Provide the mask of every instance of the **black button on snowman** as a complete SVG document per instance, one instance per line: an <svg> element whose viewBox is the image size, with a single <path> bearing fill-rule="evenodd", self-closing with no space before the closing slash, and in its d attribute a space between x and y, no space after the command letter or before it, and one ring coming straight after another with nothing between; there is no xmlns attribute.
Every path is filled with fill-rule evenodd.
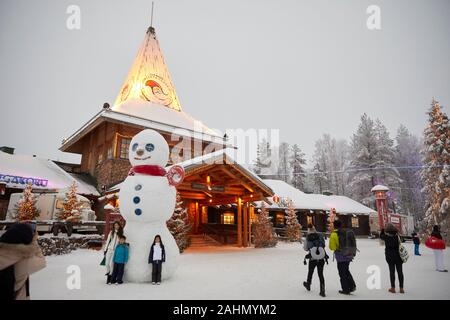
<svg viewBox="0 0 450 320"><path fill-rule="evenodd" d="M126 221L125 234L130 245L129 252L129 259L126 265L125 277L128 282L149 282L151 278L151 267L148 263L148 257L153 240L156 235L160 235L165 248L166 258L162 271L162 279L167 279L171 277L177 268L179 255L179 250L175 241L165 223L173 214L176 198L176 190L175 185L181 182L185 172L179 167L173 167L167 174L164 167L167 163L169 155L169 147L163 136L154 130L146 129L134 136L130 144L129 153L129 160L132 166L130 174L122 184L119 195L120 212Z"/></svg>

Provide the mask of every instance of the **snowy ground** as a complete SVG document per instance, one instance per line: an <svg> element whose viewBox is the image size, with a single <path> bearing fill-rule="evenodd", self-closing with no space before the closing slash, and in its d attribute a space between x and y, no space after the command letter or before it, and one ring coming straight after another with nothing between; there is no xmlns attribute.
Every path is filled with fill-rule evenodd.
<svg viewBox="0 0 450 320"><path fill-rule="evenodd" d="M318 279L316 273L313 279L313 286L311 292L306 292L301 283L306 279L307 267L303 265L304 252L298 244L281 243L275 248L260 249L218 248L205 249L183 253L180 259L180 265L175 276L160 286L127 283L109 286L105 284L104 267L99 266L102 256L102 252L90 250L77 250L67 255L47 257L47 268L31 276L31 295L33 299L253 299L322 299L318 294ZM338 294L339 286L336 263L331 261L325 268L325 277L327 293L327 299L450 299L450 273L435 272L433 252L421 245L422 257L411 256L409 260L404 266L406 295L387 293L389 286L388 269L384 259L384 249L377 240L361 239L357 244L361 251L350 267L357 284L357 291L349 297ZM71 265L78 265L81 270L81 288L70 290L66 288L67 268ZM368 289L366 284L369 274L365 270L371 265L378 265L381 269L381 289ZM446 266L450 267L450 252L447 248L445 255ZM411 253L413 244L405 243Z"/></svg>

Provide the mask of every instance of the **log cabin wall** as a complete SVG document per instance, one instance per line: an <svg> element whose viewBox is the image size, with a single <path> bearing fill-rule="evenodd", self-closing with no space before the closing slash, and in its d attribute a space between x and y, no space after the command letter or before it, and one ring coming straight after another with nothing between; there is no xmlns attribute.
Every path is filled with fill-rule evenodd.
<svg viewBox="0 0 450 320"><path fill-rule="evenodd" d="M103 122L80 140L80 148L82 156L80 172L88 173L97 179L97 186L101 191L102 185L107 188L119 183L125 179L131 166L128 160L128 147L132 137L144 129L124 124L109 122ZM191 144L191 152L190 157L198 156L199 150L204 150L209 144L207 141L202 143L192 139ZM169 133L160 132L168 142L170 150L180 142L178 141L173 141ZM223 146L219 144L215 144L216 148L212 151L220 150ZM200 143L200 148L194 148L194 143ZM169 158L169 165L172 164ZM196 150L198 154L193 154Z"/></svg>

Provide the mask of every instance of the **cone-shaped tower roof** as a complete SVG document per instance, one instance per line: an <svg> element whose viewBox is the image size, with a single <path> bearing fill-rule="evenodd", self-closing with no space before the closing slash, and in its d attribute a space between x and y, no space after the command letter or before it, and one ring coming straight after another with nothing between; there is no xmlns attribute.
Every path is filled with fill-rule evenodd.
<svg viewBox="0 0 450 320"><path fill-rule="evenodd" d="M181 111L181 107L174 87L170 77L168 69L165 63L163 55L153 27L149 27L147 31L143 42L125 81L114 104L113 109L120 111L120 106L130 101L136 102L140 101L149 106L152 104L160 105L177 111Z"/></svg>

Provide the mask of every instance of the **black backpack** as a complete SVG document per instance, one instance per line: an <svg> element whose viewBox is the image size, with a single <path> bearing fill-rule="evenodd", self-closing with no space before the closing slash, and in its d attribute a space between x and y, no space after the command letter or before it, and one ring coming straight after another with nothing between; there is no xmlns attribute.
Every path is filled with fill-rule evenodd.
<svg viewBox="0 0 450 320"><path fill-rule="evenodd" d="M339 249L338 251L341 255L352 258L356 256L357 248L355 235L352 229L341 229L338 231L339 245Z"/></svg>

